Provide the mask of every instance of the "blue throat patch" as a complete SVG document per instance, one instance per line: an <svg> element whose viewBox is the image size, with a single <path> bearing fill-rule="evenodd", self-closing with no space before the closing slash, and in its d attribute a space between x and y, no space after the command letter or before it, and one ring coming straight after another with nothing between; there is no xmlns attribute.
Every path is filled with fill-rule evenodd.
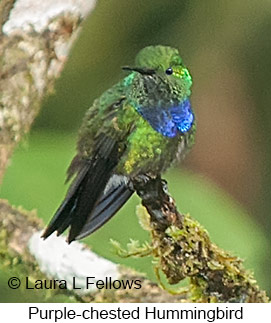
<svg viewBox="0 0 271 323"><path fill-rule="evenodd" d="M179 134L187 132L191 127L193 123L194 119L194 115L191 108L190 100L186 98L186 100L180 103L179 105L164 109L160 107L139 107L136 109L141 116L151 125L153 129L167 137L174 137Z"/></svg>

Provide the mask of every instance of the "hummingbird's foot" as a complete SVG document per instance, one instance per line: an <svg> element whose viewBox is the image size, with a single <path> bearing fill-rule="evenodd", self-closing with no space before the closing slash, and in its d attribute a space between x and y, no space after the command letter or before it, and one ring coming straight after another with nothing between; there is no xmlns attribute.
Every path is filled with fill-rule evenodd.
<svg viewBox="0 0 271 323"><path fill-rule="evenodd" d="M171 213L169 212L165 212L165 206L170 210L172 200L168 194L167 183L160 175L154 176L144 174L136 177L132 180L134 189L142 201L142 205L146 207L151 218L151 221L156 228L160 230L165 231L167 227L171 224L169 218L165 217L165 213Z"/></svg>
<svg viewBox="0 0 271 323"><path fill-rule="evenodd" d="M147 174L143 174L136 176L135 181L140 183L143 184L147 184L153 177Z"/></svg>

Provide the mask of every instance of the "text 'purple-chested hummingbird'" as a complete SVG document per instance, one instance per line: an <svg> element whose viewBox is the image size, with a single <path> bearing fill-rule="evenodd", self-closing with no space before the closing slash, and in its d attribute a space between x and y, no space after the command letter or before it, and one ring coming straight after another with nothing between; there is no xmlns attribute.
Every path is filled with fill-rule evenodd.
<svg viewBox="0 0 271 323"><path fill-rule="evenodd" d="M60 234L70 227L68 242L85 237L99 228L115 214L134 193L133 182L141 176L148 176L155 177L160 175L176 160L183 157L193 143L196 128L194 115L189 100L191 91L192 79L177 50L166 46L150 46L141 50L135 58L135 67L123 67L130 73L125 78L101 95L93 104L86 114L80 131L76 154L68 170L68 180L75 176L64 200L46 229L43 235L45 239L55 231Z"/></svg>

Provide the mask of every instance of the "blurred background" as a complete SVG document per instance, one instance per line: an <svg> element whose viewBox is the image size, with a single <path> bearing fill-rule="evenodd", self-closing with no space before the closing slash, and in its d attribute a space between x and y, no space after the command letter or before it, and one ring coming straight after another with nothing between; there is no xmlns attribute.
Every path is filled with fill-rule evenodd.
<svg viewBox="0 0 271 323"><path fill-rule="evenodd" d="M271 287L271 240L270 236L271 228L271 98L270 94L271 78L271 2L267 0L257 2L252 0L221 1L139 0L135 1L120 0L116 1L99 1L84 24L62 76L57 83L55 94L45 99L41 112L32 131L16 151L1 188L1 197L9 199L12 204L29 209L37 209L38 214L47 224L66 192L64 182L66 169L74 153L77 134L83 115L96 97L124 76L121 66L133 63L134 57L142 47L153 44L169 45L178 48L185 63L193 76L192 102L197 119L198 127L195 146L183 164L166 174L170 191L177 202L180 211L189 213L207 228L211 237L219 246L244 259L246 267L255 272L255 276L261 287L270 293ZM148 240L148 235L140 228L135 213L135 207L140 201L135 196L108 224L85 240L98 254L119 263L123 263L146 273L151 279L155 279L150 259L119 259L113 252L109 242L110 237L125 244L131 239ZM22 301L22 293L18 290L11 291L6 288L5 273L1 272L0 289L6 291L3 301ZM43 301L28 290L23 301Z"/></svg>

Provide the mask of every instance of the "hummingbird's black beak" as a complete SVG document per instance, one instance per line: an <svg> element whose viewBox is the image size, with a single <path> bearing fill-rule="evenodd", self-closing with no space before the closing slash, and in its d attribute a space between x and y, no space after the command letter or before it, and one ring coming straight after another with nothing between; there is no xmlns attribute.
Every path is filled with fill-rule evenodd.
<svg viewBox="0 0 271 323"><path fill-rule="evenodd" d="M155 70L146 68L142 68L134 67L125 66L121 68L124 69L122 70L133 71L137 72L143 75L153 75L155 72Z"/></svg>

